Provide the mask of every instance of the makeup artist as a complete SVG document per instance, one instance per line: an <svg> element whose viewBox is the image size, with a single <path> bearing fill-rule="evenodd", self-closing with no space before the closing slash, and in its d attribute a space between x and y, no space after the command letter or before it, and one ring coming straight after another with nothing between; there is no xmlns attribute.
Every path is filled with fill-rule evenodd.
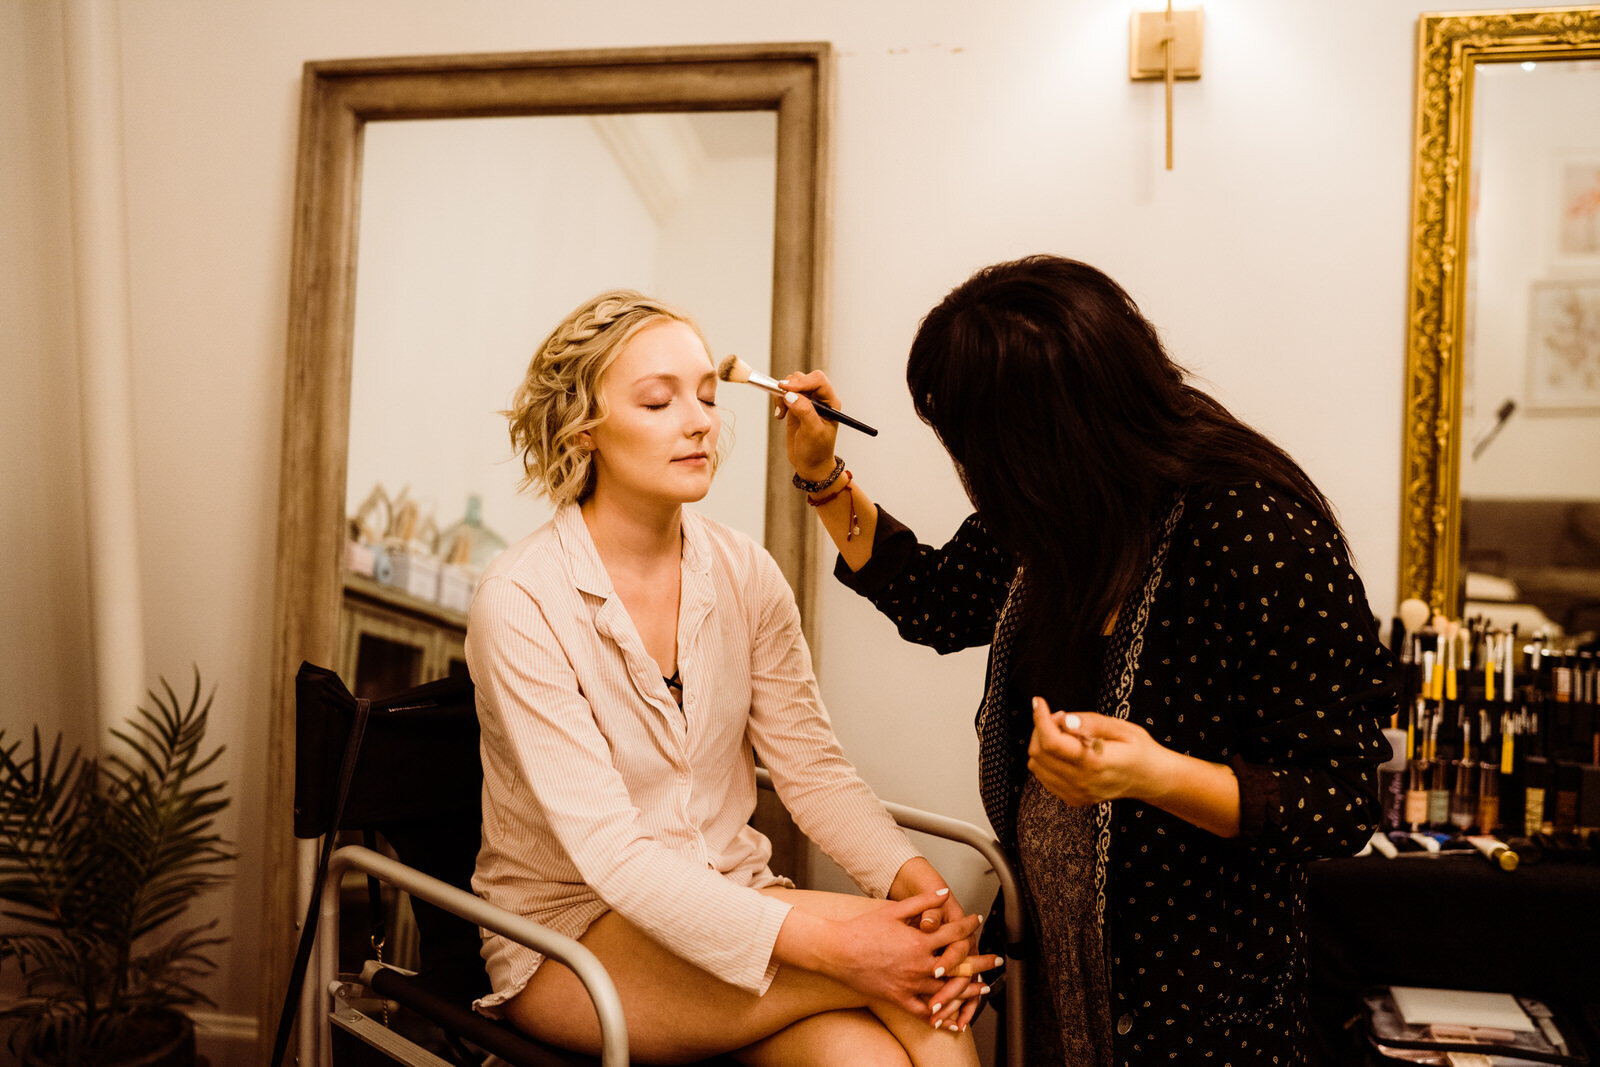
<svg viewBox="0 0 1600 1067"><path fill-rule="evenodd" d="M471 607L465 651L477 688L484 768L483 835L473 886L484 898L579 940L597 955L618 987L638 1062L680 1062L730 1051L743 1064L977 1065L967 1026L981 985L940 976L964 961L980 919L964 914L938 872L915 851L841 753L821 701L791 591L771 557L748 537L683 508L706 495L718 462L720 426L713 364L701 332L683 313L628 290L604 293L574 310L539 347L507 415L529 482L559 505L554 518L490 564ZM593 1053L599 1046L598 1022L577 977L561 964L493 934L482 948L494 992L476 1005L549 1043ZM771 844L747 823L756 803L753 755L759 754L798 825L876 899L796 890L767 867Z"/></svg>
<svg viewBox="0 0 1600 1067"><path fill-rule="evenodd" d="M1379 725L1392 712L1391 668L1330 505L1295 462L1186 380L1128 294L1101 271L1068 259L1038 256L985 268L951 292L923 320L912 344L906 376L915 408L946 448L976 511L941 549L926 545L871 500L835 455L836 426L817 417L807 397L842 406L825 375L815 372L785 378L788 457L841 555L835 574L895 622L901 636L943 652L989 644L989 674L977 717L982 801L997 835L1019 863L1029 899L1033 958L1028 1009L1040 1064L1315 1063L1309 1035L1301 900L1304 860L1354 852L1378 820L1377 766L1389 753Z"/></svg>

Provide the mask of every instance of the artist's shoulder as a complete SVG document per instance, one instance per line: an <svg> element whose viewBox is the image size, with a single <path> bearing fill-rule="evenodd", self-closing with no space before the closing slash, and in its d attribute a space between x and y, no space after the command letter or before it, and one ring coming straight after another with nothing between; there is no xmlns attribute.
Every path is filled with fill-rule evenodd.
<svg viewBox="0 0 1600 1067"><path fill-rule="evenodd" d="M1242 481L1232 484L1193 488L1184 494L1185 523L1198 539L1227 545L1232 550L1256 549L1267 552L1344 553L1343 541L1336 523L1318 506L1295 492L1264 481Z"/></svg>

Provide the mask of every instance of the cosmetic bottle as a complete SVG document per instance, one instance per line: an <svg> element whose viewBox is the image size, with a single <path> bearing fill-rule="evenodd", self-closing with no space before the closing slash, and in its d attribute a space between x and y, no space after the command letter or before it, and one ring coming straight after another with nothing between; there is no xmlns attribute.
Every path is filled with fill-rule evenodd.
<svg viewBox="0 0 1600 1067"><path fill-rule="evenodd" d="M1495 764L1485 762L1480 765L1477 809L1475 823L1482 834L1494 834L1500 826L1499 769Z"/></svg>
<svg viewBox="0 0 1600 1067"><path fill-rule="evenodd" d="M1407 790L1407 763L1405 747L1406 736L1405 731L1394 728L1387 728L1383 732L1391 747L1391 757L1378 767L1382 808L1380 829L1387 831L1399 829L1404 819Z"/></svg>
<svg viewBox="0 0 1600 1067"><path fill-rule="evenodd" d="M1478 796L1478 765L1467 758L1456 761L1448 815L1450 827L1457 832L1464 832L1473 826L1477 818Z"/></svg>
<svg viewBox="0 0 1600 1067"><path fill-rule="evenodd" d="M1525 757L1521 747L1521 738L1515 734L1515 715L1508 713L1502 717L1500 724L1501 734L1496 748L1499 758L1497 785L1500 823L1509 834L1521 834L1524 830L1524 802L1523 765Z"/></svg>
<svg viewBox="0 0 1600 1067"><path fill-rule="evenodd" d="M1575 830L1577 824L1579 787L1582 775L1579 763L1562 760L1553 763L1555 802L1552 823L1558 832ZM1547 815L1549 815L1549 792L1547 788Z"/></svg>
<svg viewBox="0 0 1600 1067"><path fill-rule="evenodd" d="M1578 826L1592 831L1600 830L1600 765L1591 764L1580 767L1581 775L1578 802ZM1591 838L1600 838L1600 833L1592 833Z"/></svg>
<svg viewBox="0 0 1600 1067"><path fill-rule="evenodd" d="M1529 756L1523 764L1524 806L1523 830L1526 837L1534 838L1545 826L1545 800L1551 778L1550 765L1543 757Z"/></svg>
<svg viewBox="0 0 1600 1067"><path fill-rule="evenodd" d="M1447 760L1441 758L1434 761L1431 769L1432 775L1427 794L1427 825L1433 829L1443 830L1449 828L1450 801L1449 764Z"/></svg>
<svg viewBox="0 0 1600 1067"><path fill-rule="evenodd" d="M1555 702L1564 704L1573 701L1573 676L1572 657L1570 653L1558 653L1558 658L1554 658L1554 665L1552 671L1552 695Z"/></svg>
<svg viewBox="0 0 1600 1067"><path fill-rule="evenodd" d="M1427 786L1429 766L1426 760L1414 760L1409 763L1407 770L1407 786L1403 818L1406 827L1411 830L1417 830L1427 823L1429 794Z"/></svg>

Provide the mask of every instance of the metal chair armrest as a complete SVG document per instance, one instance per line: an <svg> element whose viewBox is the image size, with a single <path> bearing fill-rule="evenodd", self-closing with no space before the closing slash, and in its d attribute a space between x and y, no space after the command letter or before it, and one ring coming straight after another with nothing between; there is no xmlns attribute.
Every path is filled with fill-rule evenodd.
<svg viewBox="0 0 1600 1067"><path fill-rule="evenodd" d="M338 929L338 885L346 869L359 870L425 901L529 947L570 967L583 983L600 1018L602 1067L625 1067L629 1063L627 1034L621 1001L613 982L597 958L577 941L380 854L360 846L345 846L332 852L323 894L318 943L318 996L324 995L337 975ZM325 1043L321 1062L332 1063ZM326 1044L326 1028L319 1028Z"/></svg>
<svg viewBox="0 0 1600 1067"><path fill-rule="evenodd" d="M1007 948L1005 1014L1007 1062L1010 1067L1021 1067L1025 1064L1024 1051L1023 1004L1024 966L1011 952L1011 947L1021 944L1024 934L1024 905L1016 877L998 841L989 833L970 823L898 803L884 802L885 809L902 827L966 845L981 854L996 874L1004 903ZM758 766L756 773L758 787L776 791L769 770Z"/></svg>

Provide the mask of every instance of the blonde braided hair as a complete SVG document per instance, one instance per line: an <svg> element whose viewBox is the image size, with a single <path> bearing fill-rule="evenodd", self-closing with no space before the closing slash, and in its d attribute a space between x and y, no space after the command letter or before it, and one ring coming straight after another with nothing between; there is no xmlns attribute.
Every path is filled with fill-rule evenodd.
<svg viewBox="0 0 1600 1067"><path fill-rule="evenodd" d="M667 320L688 324L705 345L705 337L694 320L681 310L630 289L615 289L597 295L570 312L536 350L506 415L513 451L520 457L525 474L518 488L534 488L557 505L583 501L593 489L594 473L591 452L579 437L601 423L609 414L601 388L603 377L629 340L647 326Z"/></svg>

